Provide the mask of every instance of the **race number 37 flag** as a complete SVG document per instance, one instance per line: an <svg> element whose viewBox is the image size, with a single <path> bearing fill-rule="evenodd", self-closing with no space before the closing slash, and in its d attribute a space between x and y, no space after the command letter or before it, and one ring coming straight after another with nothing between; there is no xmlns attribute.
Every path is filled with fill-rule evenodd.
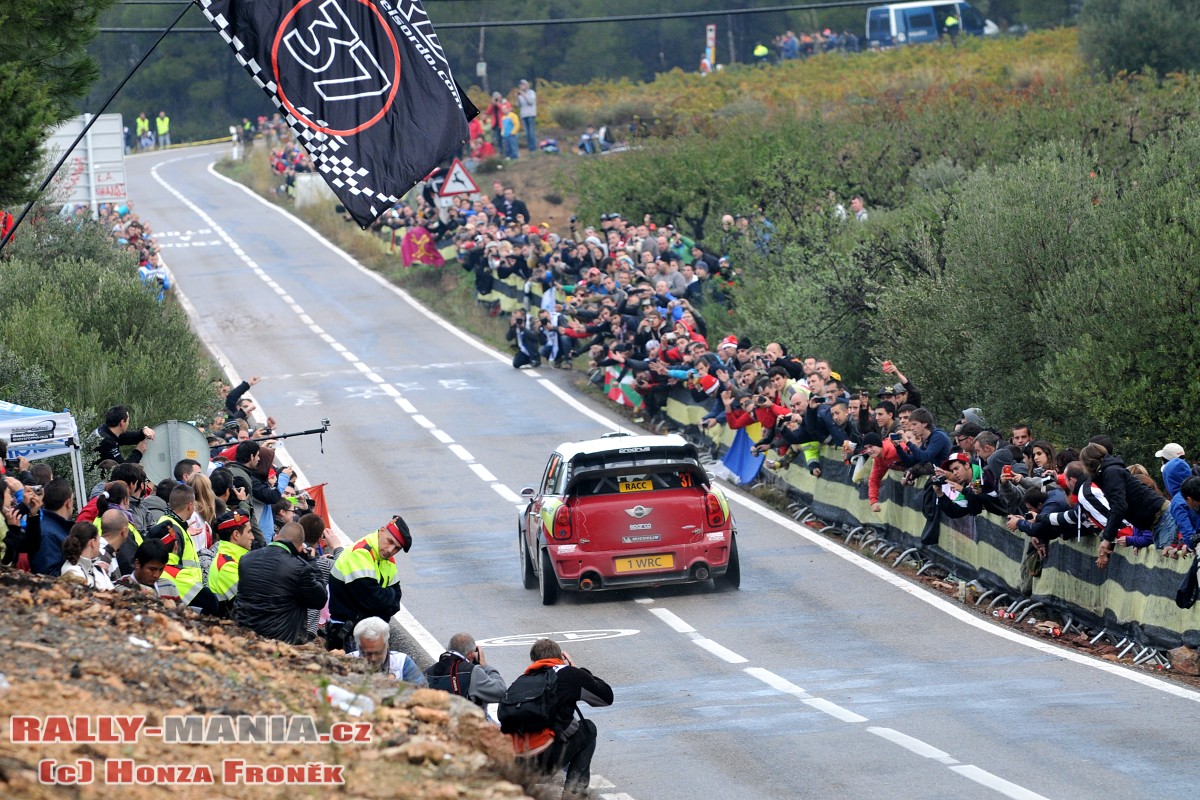
<svg viewBox="0 0 1200 800"><path fill-rule="evenodd" d="M285 118L314 163L355 221L365 228L440 163L455 155L468 136L468 121L478 113L454 79L439 40L419 0L199 0L204 14L233 49L236 57Z"/></svg>

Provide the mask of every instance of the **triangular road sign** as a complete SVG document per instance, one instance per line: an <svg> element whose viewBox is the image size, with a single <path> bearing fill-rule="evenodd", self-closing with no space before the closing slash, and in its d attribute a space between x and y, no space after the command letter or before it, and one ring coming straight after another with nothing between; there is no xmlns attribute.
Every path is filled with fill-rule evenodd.
<svg viewBox="0 0 1200 800"><path fill-rule="evenodd" d="M438 191L439 196L444 197L466 194L479 194L480 190L477 184L460 160L455 158L444 180Z"/></svg>

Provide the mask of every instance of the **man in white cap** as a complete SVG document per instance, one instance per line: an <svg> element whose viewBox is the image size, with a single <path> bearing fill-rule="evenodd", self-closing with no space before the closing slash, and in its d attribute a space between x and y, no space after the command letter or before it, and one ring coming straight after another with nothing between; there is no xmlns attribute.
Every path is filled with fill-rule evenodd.
<svg viewBox="0 0 1200 800"><path fill-rule="evenodd" d="M1161 449L1155 453L1156 457L1165 461L1168 461L1175 458L1182 458L1185 454L1185 450L1180 444L1172 442L1167 444Z"/></svg>

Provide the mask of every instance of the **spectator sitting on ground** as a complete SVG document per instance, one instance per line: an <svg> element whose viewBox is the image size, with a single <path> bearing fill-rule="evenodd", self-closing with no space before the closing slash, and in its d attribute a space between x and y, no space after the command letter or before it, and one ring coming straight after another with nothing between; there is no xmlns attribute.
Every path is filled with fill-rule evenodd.
<svg viewBox="0 0 1200 800"><path fill-rule="evenodd" d="M168 558L168 549L160 540L146 539L138 547L133 558L133 570L118 581L117 586L133 589L142 593L153 594L157 597L179 599L173 583L161 580L162 573L166 566Z"/></svg>
<svg viewBox="0 0 1200 800"><path fill-rule="evenodd" d="M109 591L114 587L106 567L97 565L94 561L100 554L100 540L99 533L94 525L89 522L78 522L73 525L62 545L64 562L60 569L61 575L82 583L89 588L99 591Z"/></svg>
<svg viewBox="0 0 1200 800"><path fill-rule="evenodd" d="M353 635L358 648L348 654L350 657L364 659L371 668L396 679L420 687L428 686L426 676L409 655L389 648L391 631L389 623L378 617L366 617L354 626Z"/></svg>

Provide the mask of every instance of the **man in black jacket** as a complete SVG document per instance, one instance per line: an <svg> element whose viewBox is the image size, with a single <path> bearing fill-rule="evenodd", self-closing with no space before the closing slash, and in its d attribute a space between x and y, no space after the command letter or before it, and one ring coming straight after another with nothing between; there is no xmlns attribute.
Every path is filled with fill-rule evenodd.
<svg viewBox="0 0 1200 800"><path fill-rule="evenodd" d="M611 687L586 669L575 666L570 657L553 640L542 638L531 646L530 657L533 662L526 670L526 674L553 669L556 675L556 697L548 731L538 734L512 734L516 755L532 756L532 765L552 776L565 766L567 771L563 799L586 797L590 778L590 765L596 746L598 734L595 724L578 714L577 705L581 701L595 707L610 706L614 698ZM531 745L535 751L542 745L541 741L546 734L553 736L549 746L535 753L527 748Z"/></svg>
<svg viewBox="0 0 1200 800"><path fill-rule="evenodd" d="M235 622L256 632L262 636L294 644L307 642L307 610L323 608L326 601L326 589L311 554L304 546L304 530L298 523L289 523L279 530L272 544L246 554L239 562L238 593L235 600L233 618Z"/></svg>
<svg viewBox="0 0 1200 800"><path fill-rule="evenodd" d="M153 440L156 432L151 428L145 427L138 431L129 431L130 413L124 405L111 407L106 413L104 423L95 430L95 434L99 439L96 463L108 459L121 463L126 461L139 462L144 448L135 449L127 460L121 453L121 446L138 445L148 439Z"/></svg>
<svg viewBox="0 0 1200 800"><path fill-rule="evenodd" d="M1175 521L1169 512L1169 502L1128 472L1124 460L1112 454L1102 444L1088 443L1080 453L1080 462L1103 492L1110 509L1101 537L1096 565L1100 569L1106 568L1118 532L1126 520L1135 527L1153 531L1155 544L1161 549L1176 539L1178 531Z"/></svg>

